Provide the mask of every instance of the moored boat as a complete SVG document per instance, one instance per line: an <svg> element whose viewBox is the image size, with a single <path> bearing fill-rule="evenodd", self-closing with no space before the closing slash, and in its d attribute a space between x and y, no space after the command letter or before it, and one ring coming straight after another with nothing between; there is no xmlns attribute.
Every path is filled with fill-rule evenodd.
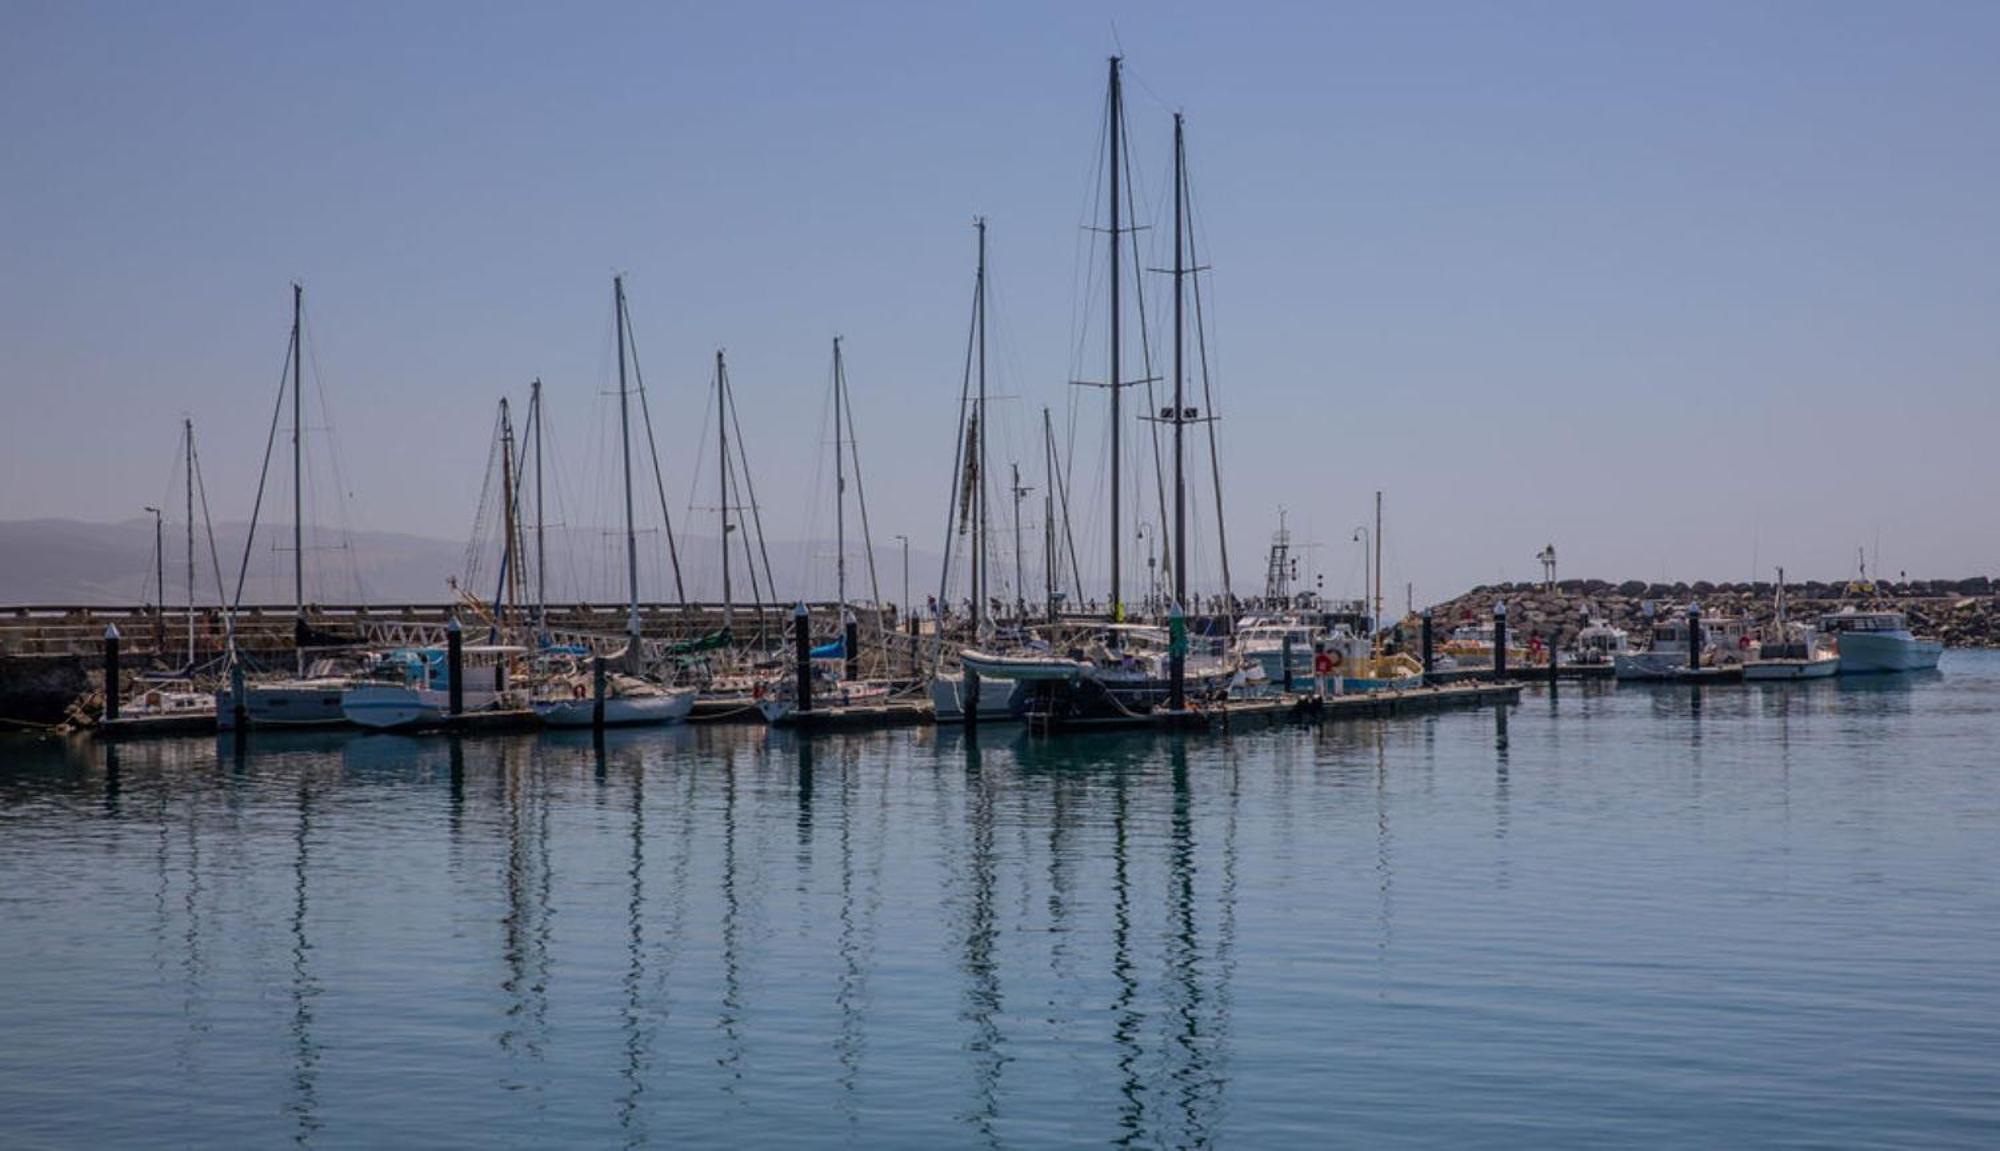
<svg viewBox="0 0 2000 1151"><path fill-rule="evenodd" d="M1839 673L1843 675L1927 670L1936 669L1943 650L1942 642L1916 637L1909 629L1904 614L1895 610L1864 611L1848 608L1821 618L1819 629L1834 640L1839 660Z"/></svg>

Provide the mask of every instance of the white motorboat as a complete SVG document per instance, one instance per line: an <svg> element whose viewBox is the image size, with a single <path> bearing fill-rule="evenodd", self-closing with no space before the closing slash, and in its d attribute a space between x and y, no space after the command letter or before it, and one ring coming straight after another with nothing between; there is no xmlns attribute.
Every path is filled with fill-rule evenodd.
<svg viewBox="0 0 2000 1151"><path fill-rule="evenodd" d="M1909 629L1903 613L1891 610L1864 611L1848 608L1820 618L1820 630L1834 640L1839 659L1839 673L1843 675L1936 669L1943 650L1942 642L1915 637Z"/></svg>

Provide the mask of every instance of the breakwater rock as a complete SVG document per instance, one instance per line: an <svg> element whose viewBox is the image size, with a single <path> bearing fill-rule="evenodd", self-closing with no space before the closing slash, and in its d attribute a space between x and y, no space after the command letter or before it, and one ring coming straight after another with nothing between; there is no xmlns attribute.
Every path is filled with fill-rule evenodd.
<svg viewBox="0 0 2000 1151"><path fill-rule="evenodd" d="M1434 625L1441 637L1457 626L1490 620L1496 601L1507 603L1509 633L1520 638L1556 634L1561 645L1568 646L1591 618L1603 619L1629 631L1640 644L1650 623L1646 610L1684 612L1690 602L1698 603L1705 615L1748 617L1762 624L1774 617L1775 585L1768 583L1677 583L1617 582L1586 580L1561 580L1551 589L1542 583L1485 584L1433 607ZM1793 619L1808 620L1850 605L1862 609L1885 607L1903 611L1917 635L1940 638L1950 647L2000 648L2000 585L1983 576L1969 579L1877 583L1871 593L1842 583L1807 582L1786 584L1787 613Z"/></svg>

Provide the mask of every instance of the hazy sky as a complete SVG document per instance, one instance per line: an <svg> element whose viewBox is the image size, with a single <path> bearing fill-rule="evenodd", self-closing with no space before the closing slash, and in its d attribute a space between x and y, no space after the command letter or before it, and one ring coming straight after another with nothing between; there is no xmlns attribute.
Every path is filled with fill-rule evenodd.
<svg viewBox="0 0 2000 1151"><path fill-rule="evenodd" d="M991 220L996 411L996 445L1040 487L1039 405L1076 430L1078 503L1097 504L1102 395L1065 386L1102 369L1101 302L1080 299L1108 53L1126 54L1135 173L1150 201L1165 202L1171 110L1184 109L1208 263L1227 502L1238 586L1261 583L1261 551L1283 503L1335 590L1359 590L1353 528L1387 490L1389 584L1430 600L1493 577L1528 578L1552 539L1566 574L1655 579L1846 575L1858 544L1914 576L1995 572L2000 429L2000 8L1990 4L953 5L92 4L0 2L0 517L126 518L166 492L180 414L195 417L216 516L247 515L286 340L292 279L306 283L310 338L356 526L462 538L474 523L496 399L544 378L573 520L606 516L612 272L624 271L675 510L715 501L691 487L714 349L726 345L773 537L830 534L821 446L830 336L844 333L877 545L902 532L935 551L943 526L972 273L974 215ZM1078 512L1089 567L1102 568L1102 515Z"/></svg>

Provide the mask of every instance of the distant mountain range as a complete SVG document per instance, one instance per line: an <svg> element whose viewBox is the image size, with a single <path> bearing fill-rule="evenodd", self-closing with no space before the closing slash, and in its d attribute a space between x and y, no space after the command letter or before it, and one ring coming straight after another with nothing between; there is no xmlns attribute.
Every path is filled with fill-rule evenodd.
<svg viewBox="0 0 2000 1151"><path fill-rule="evenodd" d="M154 523L144 518L113 523L55 519L0 521L0 605L135 605L155 600ZM307 600L318 603L438 603L451 599L450 580L464 576L469 560L466 543L399 533L364 531L348 535L322 528L307 531ZM622 533L577 529L550 529L547 538L550 599L622 600L625 576ZM834 582L832 541L769 541L771 570L782 598L831 599ZM244 578L243 603L285 604L293 601L290 524L262 525ZM216 524L213 559L205 534L196 534L197 601L216 603L216 560L232 593L243 561L246 524ZM693 536L678 541L688 597L712 601L720 598L720 566L714 537ZM671 601L674 587L664 541L657 532L639 536L641 595L648 600ZM167 603L186 602L186 539L183 528L169 523L165 535ZM901 600L901 551L895 541L876 542L876 561L883 599ZM937 553L912 549L912 595L920 600L937 577ZM850 544L848 580L852 599L869 599L867 570L859 543ZM489 553L475 564L471 582L483 598L494 593L498 558ZM739 541L733 549L734 595L747 603L752 595Z"/></svg>

